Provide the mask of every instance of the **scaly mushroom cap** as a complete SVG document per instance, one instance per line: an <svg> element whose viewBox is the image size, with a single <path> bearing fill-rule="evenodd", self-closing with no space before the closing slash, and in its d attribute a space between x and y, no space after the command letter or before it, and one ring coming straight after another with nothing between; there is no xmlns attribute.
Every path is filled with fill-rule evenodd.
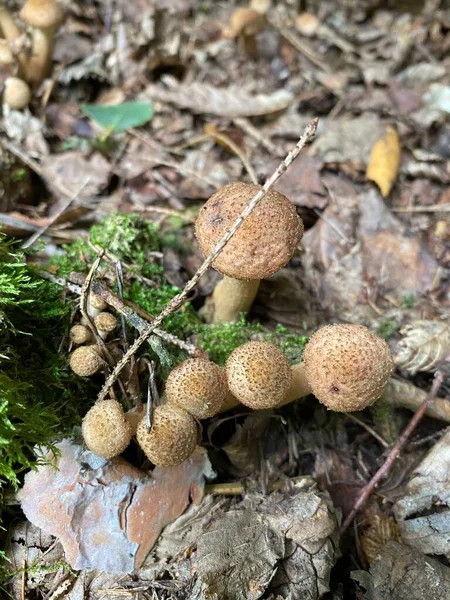
<svg viewBox="0 0 450 600"><path fill-rule="evenodd" d="M20 12L20 17L28 24L33 27L41 29L53 28L60 24L63 18L63 11L59 4L53 0L27 0Z"/></svg>
<svg viewBox="0 0 450 600"><path fill-rule="evenodd" d="M251 213L214 262L212 266L225 275L241 280L263 279L274 274L290 260L303 235L303 223L291 202L279 192L271 190ZM209 255L219 241L229 229L256 193L260 190L260 186L238 182L227 185L212 196L202 208L196 222L195 233L202 251L205 255Z"/></svg>
<svg viewBox="0 0 450 600"><path fill-rule="evenodd" d="M193 417L186 411L178 407L166 404L157 407L153 410L151 431L147 434L146 425L146 418L142 419L138 426L136 436L138 442L148 459L158 467L167 467L179 465L191 456L195 449L197 442L197 426Z"/></svg>
<svg viewBox="0 0 450 600"><path fill-rule="evenodd" d="M106 312L101 312L94 317L94 322L98 332L101 333L108 334L114 331L117 326L117 318L110 313Z"/></svg>
<svg viewBox="0 0 450 600"><path fill-rule="evenodd" d="M4 85L3 102L13 110L20 110L27 107L31 99L31 92L28 84L21 79L16 77L8 77L6 80Z"/></svg>
<svg viewBox="0 0 450 600"><path fill-rule="evenodd" d="M70 337L73 344L78 345L84 344L90 341L92 337L91 332L89 328L81 324L77 324L70 328Z"/></svg>
<svg viewBox="0 0 450 600"><path fill-rule="evenodd" d="M228 391L225 372L220 366L208 360L200 358L193 358L185 361L172 370L167 379L166 386L166 393L167 401L182 408L198 419L206 419L218 413L227 395Z"/></svg>
<svg viewBox="0 0 450 600"><path fill-rule="evenodd" d="M284 354L273 344L266 342L249 342L240 346L233 351L227 360L226 367L228 386L232 394L243 404L254 409L266 409L278 406L283 400L292 383L292 372L288 361Z"/></svg>
<svg viewBox="0 0 450 600"><path fill-rule="evenodd" d="M105 400L94 405L85 416L82 423L82 432L87 448L97 455L107 459L120 455L130 443L132 435L132 427L125 417L122 406L116 400Z"/></svg>
<svg viewBox="0 0 450 600"><path fill-rule="evenodd" d="M316 398L330 409L339 412L359 411L372 404L381 396L394 367L393 359L387 343L364 326L349 324L339 324L323 326L312 336L305 349L303 356L306 376Z"/></svg>
<svg viewBox="0 0 450 600"><path fill-rule="evenodd" d="M95 374L103 365L103 361L97 351L95 346L81 346L73 351L70 356L69 362L71 367L75 374L85 377L88 377Z"/></svg>
<svg viewBox="0 0 450 600"><path fill-rule="evenodd" d="M88 301L89 306L96 310L102 311L106 309L108 305L107 304L99 294L94 293L90 293Z"/></svg>

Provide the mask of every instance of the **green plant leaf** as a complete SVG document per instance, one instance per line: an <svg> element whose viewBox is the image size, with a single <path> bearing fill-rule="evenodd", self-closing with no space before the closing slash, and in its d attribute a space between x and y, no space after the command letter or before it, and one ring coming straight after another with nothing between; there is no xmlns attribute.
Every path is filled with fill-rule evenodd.
<svg viewBox="0 0 450 600"><path fill-rule="evenodd" d="M84 113L92 120L110 132L116 133L126 131L132 128L141 126L151 120L154 112L153 104L149 102L139 102L131 101L116 105L107 106L103 105L83 104L81 108Z"/></svg>

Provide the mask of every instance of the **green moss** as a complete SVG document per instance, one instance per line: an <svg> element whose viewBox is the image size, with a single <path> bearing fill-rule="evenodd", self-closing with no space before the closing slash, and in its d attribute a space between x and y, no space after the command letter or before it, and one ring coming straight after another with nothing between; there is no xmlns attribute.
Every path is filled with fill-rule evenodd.
<svg viewBox="0 0 450 600"><path fill-rule="evenodd" d="M394 318L383 318L379 323L376 329L377 334L387 340L398 328L398 321Z"/></svg>
<svg viewBox="0 0 450 600"><path fill-rule="evenodd" d="M196 341L197 345L208 353L211 360L220 365L224 365L231 352L237 347L248 341L255 335L261 333L261 327L259 324L253 325L248 324L245 318L241 317L239 321L235 323L217 324L200 324Z"/></svg>
<svg viewBox="0 0 450 600"><path fill-rule="evenodd" d="M406 308L413 308L417 306L418 302L417 296L416 293L413 292L409 293L404 293L401 299L402 306Z"/></svg>

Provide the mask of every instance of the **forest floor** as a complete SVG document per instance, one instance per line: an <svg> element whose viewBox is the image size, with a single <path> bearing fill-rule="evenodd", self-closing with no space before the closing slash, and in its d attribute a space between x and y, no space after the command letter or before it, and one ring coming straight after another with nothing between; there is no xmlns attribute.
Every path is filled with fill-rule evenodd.
<svg viewBox="0 0 450 600"><path fill-rule="evenodd" d="M388 342L399 366L383 400L363 412L347 415L329 412L312 397L277 410L251 413L240 410L209 419L203 427L203 450L183 469L153 471L152 480L136 469L149 465L129 449L121 466L85 465L75 438L62 437L81 422L75 407L90 408L105 379L99 374L85 387L73 383L64 407L71 419L51 432L61 454L59 475L43 466L23 505L38 497L34 525L23 517L14 487L5 484L3 520L9 573L4 587L14 598L92 600L103 598L306 599L449 598L450 580L450 439L446 429L450 421L448 378L391 468L343 535L338 530L364 487L383 462L427 392L450 347L450 6L446 0L252 0L252 13L239 12L237 3L193 0L63 0L65 20L55 33L52 76L34 91L29 110L4 112L0 125L1 194L0 231L34 251L30 258L62 291L70 312L57 343L63 362L69 354L68 329L77 318L80 286L102 247L105 253L93 277L117 293L117 260L124 270L124 296L145 322L160 311L203 263L193 227L199 208L215 191L232 181L265 183L314 118L319 118L316 136L274 187L292 200L306 227L302 243L287 266L262 284L248 318L236 326L213 329L203 323L201 310L221 275L209 268L182 309L161 326L185 343L197 345L220 365L236 344L266 336L282 346L292 363L300 357L307 337L324 323L345 322L364 324ZM148 364L156 363L156 386L164 390L165 349L157 346L140 355L141 367L130 367L128 384L146 399ZM63 500L82 468L92 470L92 493ZM133 531L132 502L139 493L147 532ZM137 333L134 328L122 329L113 362ZM110 506L127 503L128 535ZM172 364L186 357L184 345L172 357ZM407 360L397 345L407 335ZM13 13L20 8L18 1L6 3Z"/></svg>

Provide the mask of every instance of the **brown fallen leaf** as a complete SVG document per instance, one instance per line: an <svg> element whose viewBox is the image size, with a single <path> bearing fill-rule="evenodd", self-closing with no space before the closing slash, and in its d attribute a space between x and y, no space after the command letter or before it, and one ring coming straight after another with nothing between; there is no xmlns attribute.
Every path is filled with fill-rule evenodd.
<svg viewBox="0 0 450 600"><path fill-rule="evenodd" d="M33 524L59 538L64 548L67 560L74 569L96 568L111 573L130 573L140 567L165 526L182 514L190 504L190 497L196 502L202 499L204 478L213 474L205 451L199 448L190 459L179 466L165 469L155 468L151 475L134 467L122 458L105 461L70 440L66 439L56 445L60 452L57 469L52 465L42 466L35 472L28 473L19 496L24 514Z"/></svg>
<svg viewBox="0 0 450 600"><path fill-rule="evenodd" d="M384 197L388 196L396 179L400 165L401 151L400 140L396 130L392 127L388 125L385 135L375 143L372 150L366 174L367 179L376 183Z"/></svg>
<svg viewBox="0 0 450 600"><path fill-rule="evenodd" d="M271 94L252 95L239 88L222 88L198 82L188 83L179 83L172 82L169 88L164 87L160 84L152 84L148 86L145 95L153 101L167 102L199 114L211 114L223 117L231 118L264 115L278 112L288 107L293 98L292 94L286 90L278 90Z"/></svg>
<svg viewBox="0 0 450 600"><path fill-rule="evenodd" d="M420 371L433 372L438 368L440 362L444 360L450 349L450 325L444 322L429 320L419 320L411 323L402 328L399 332L405 337L398 343L395 358L395 363L401 368L413 375Z"/></svg>

